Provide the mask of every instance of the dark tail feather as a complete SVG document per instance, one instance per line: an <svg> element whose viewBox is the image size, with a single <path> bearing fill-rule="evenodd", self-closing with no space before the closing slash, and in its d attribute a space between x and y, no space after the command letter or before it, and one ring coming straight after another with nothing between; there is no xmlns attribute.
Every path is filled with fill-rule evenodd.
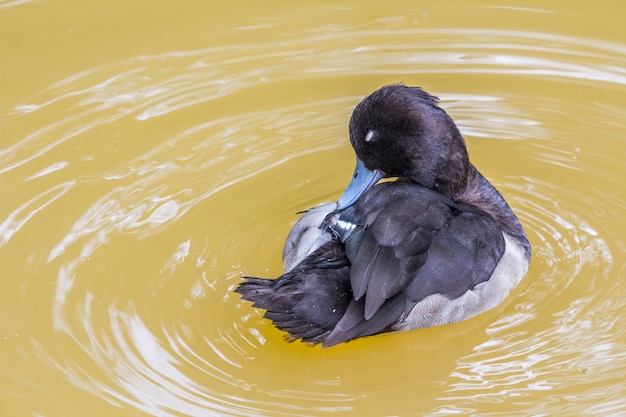
<svg viewBox="0 0 626 417"><path fill-rule="evenodd" d="M264 317L272 321L276 327L289 333L290 338L316 344L323 342L340 320L352 298L352 293L349 280L349 262L339 241L332 240L319 248L293 269L276 279L244 277L245 281L234 291L242 295L243 299L254 302L252 306L266 310Z"/></svg>
<svg viewBox="0 0 626 417"><path fill-rule="evenodd" d="M262 302L272 295L276 283L275 280L245 276L243 277L246 281L240 284L234 291L241 294L243 299L254 302L254 307L266 308L256 304L257 301Z"/></svg>
<svg viewBox="0 0 626 417"><path fill-rule="evenodd" d="M313 318L303 314L301 302L304 296L297 279L291 279L285 275L277 279L269 279L250 277L244 277L245 281L234 291L241 294L243 299L254 302L252 306L266 310L264 317L272 321L275 326L289 334L288 340L302 339L304 342L316 344L322 342L332 329L323 326L323 324L312 322Z"/></svg>

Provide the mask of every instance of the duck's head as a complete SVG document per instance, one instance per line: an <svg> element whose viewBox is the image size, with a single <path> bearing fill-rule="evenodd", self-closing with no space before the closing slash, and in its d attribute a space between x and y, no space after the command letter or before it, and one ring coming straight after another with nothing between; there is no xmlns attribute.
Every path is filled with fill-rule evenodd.
<svg viewBox="0 0 626 417"><path fill-rule="evenodd" d="M413 182L442 193L453 198L459 191L465 187L470 165L464 140L453 121L438 105L438 99L417 87L409 87L402 85L388 85L376 91L361 101L356 107L352 115L349 126L351 143L357 155L357 166L352 181L338 201L338 208L343 209L355 203L363 193L383 177L398 177L402 180Z"/></svg>

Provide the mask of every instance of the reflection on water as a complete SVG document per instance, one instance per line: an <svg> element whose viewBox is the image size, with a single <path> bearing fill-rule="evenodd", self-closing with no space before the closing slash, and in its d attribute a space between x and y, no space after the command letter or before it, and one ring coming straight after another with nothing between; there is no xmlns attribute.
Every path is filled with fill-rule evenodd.
<svg viewBox="0 0 626 417"><path fill-rule="evenodd" d="M233 32L249 33L247 41L190 50L166 50L156 54L131 55L66 76L34 96L11 97L11 111L3 122L9 135L0 150L0 187L3 193L0 222L0 263L6 268L0 319L2 362L7 409L15 415L315 415L343 413L361 415L524 415L566 412L603 415L626 410L620 378L625 361L621 315L625 293L619 285L624 269L622 158L626 43L547 31L515 30L499 17L541 14L558 22L559 14L485 7L471 12L488 16L490 24L470 29L451 18L468 13L444 15L434 27L423 24L426 14L414 20L382 14L370 20L355 15L334 26L312 18L265 42L253 42L291 19L286 12L259 26L233 20ZM504 306L464 323L361 340L328 350L284 342L282 335L232 292L243 274L278 275L282 242L298 211L338 196L352 170L353 156L347 140L347 122L354 104L382 84L401 81L424 87L438 95L466 137L474 162L507 198L523 222L533 245L533 261L528 276ZM20 7L21 2L4 2L1 13Z"/></svg>

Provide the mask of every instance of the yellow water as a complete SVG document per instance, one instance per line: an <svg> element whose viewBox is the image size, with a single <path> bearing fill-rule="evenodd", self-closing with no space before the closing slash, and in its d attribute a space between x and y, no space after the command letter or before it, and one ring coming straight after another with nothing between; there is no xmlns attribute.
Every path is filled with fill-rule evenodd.
<svg viewBox="0 0 626 417"><path fill-rule="evenodd" d="M621 319L626 301L625 175L626 143L626 4L622 0L553 2L437 1L210 2L93 2L0 0L0 414L4 416L327 416L445 416L614 415L626 413L626 326ZM403 81L436 94L464 132L473 162L502 192L523 221L535 251L528 276L501 307L473 319L448 326L367 338L329 349L285 342L281 333L232 291L243 274L275 276L281 272L280 254L283 241L299 210L337 198L352 173L353 155L347 139L347 121L355 103L383 84Z"/></svg>

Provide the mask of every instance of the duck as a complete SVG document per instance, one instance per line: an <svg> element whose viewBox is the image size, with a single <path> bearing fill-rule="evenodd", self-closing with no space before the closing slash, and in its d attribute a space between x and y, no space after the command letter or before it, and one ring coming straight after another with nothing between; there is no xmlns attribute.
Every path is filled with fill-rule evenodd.
<svg viewBox="0 0 626 417"><path fill-rule="evenodd" d="M355 107L349 122L349 138L356 155L356 166L351 180L337 201L326 203L305 212L289 233L283 250L284 272L276 280L246 276L235 290L254 307L265 310L264 317L286 333L287 339L330 347L359 338L383 333L423 328L459 322L489 310L501 304L526 274L530 263L531 247L521 223L501 194L470 162L465 140L453 120L439 104L439 99L418 87L394 84L384 86L367 96Z"/></svg>

